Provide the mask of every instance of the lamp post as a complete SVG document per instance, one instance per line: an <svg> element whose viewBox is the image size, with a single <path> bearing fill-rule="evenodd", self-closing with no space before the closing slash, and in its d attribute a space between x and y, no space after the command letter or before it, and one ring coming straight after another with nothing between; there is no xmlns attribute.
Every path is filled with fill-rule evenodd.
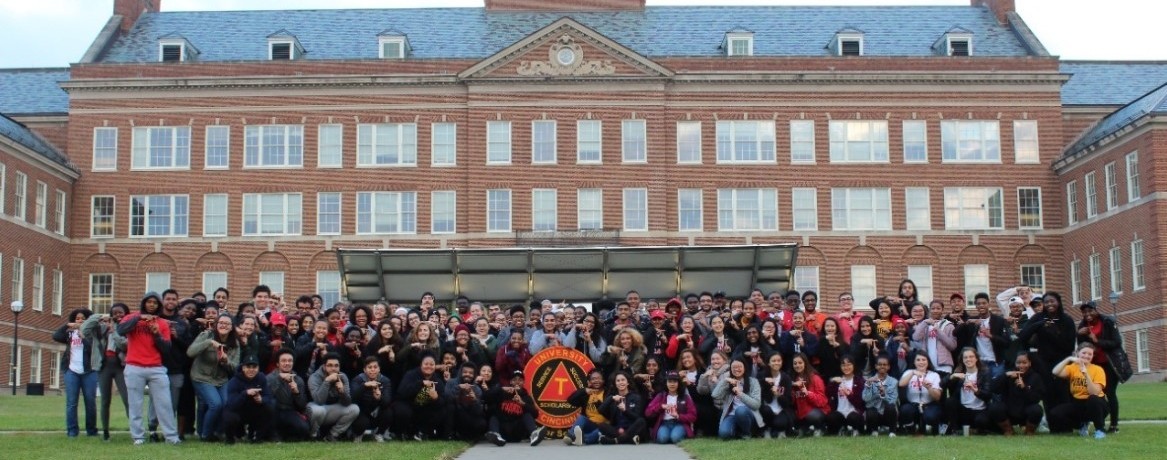
<svg viewBox="0 0 1167 460"><path fill-rule="evenodd" d="M11 303L10 308L14 315L12 352L10 364L12 368L10 382L12 386L12 395L15 396L17 389L17 374L18 370L16 364L18 357L18 337L19 315L23 310L24 306L21 301L15 301Z"/></svg>
<svg viewBox="0 0 1167 460"><path fill-rule="evenodd" d="M1121 296L1120 292L1112 292L1108 297L1110 303L1112 307L1112 310L1114 314L1114 319L1117 327L1118 321L1118 317L1117 304Z"/></svg>

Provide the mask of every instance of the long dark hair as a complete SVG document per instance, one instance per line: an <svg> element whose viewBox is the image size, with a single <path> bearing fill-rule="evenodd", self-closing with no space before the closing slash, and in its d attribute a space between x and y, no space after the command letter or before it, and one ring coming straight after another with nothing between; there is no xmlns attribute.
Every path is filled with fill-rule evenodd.
<svg viewBox="0 0 1167 460"><path fill-rule="evenodd" d="M230 314L224 312L217 317L215 326L212 328L207 328L212 332L212 336L216 339L220 338L217 331L217 321L224 318L225 318L233 322L228 333L225 341L219 341L223 343L226 349L233 349L238 347L239 345L238 335L233 318Z"/></svg>
<svg viewBox="0 0 1167 460"><path fill-rule="evenodd" d="M750 389L750 383L752 371L752 365L751 360L748 360L743 357L738 357L731 360L729 364L730 366L729 376L732 377L732 364L735 362L739 362L743 364L744 370L743 377L741 378L742 384L742 392L748 394Z"/></svg>
<svg viewBox="0 0 1167 460"><path fill-rule="evenodd" d="M800 377L809 384L811 377L818 374L817 370L814 368L809 359L804 353L800 352L791 356L791 372L795 374L791 377L795 376ZM793 363L795 359L801 359L804 363L804 370L800 373L796 373L793 369Z"/></svg>

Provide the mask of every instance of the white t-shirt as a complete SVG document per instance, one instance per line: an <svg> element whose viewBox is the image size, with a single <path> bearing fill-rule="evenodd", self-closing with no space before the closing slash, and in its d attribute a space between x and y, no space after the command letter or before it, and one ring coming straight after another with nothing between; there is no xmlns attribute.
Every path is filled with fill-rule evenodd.
<svg viewBox="0 0 1167 460"><path fill-rule="evenodd" d="M84 373L84 361L85 357L83 339L78 331L70 331L70 353L69 370L75 373L80 374Z"/></svg>
<svg viewBox="0 0 1167 460"><path fill-rule="evenodd" d="M666 405L675 406L677 405L677 396L669 394L670 395L666 395ZM672 420L677 418L667 411L665 411L663 420Z"/></svg>
<svg viewBox="0 0 1167 460"><path fill-rule="evenodd" d="M923 378L913 375L910 379L906 388L906 395L909 402L916 404L928 404L934 401L924 383L929 381L935 389L940 387L940 377L936 372L928 371ZM916 370L908 370L907 373L914 373Z"/></svg>
<svg viewBox="0 0 1167 460"><path fill-rule="evenodd" d="M976 396L975 392L964 386L961 386L961 402L964 407L974 410L981 410L985 409L985 402ZM977 381L977 372L967 373L964 380L965 383Z"/></svg>
<svg viewBox="0 0 1167 460"><path fill-rule="evenodd" d="M997 362L990 337L987 337L980 335L979 330L975 340L978 357L983 361ZM980 320L980 328L990 328L990 319L987 318Z"/></svg>
<svg viewBox="0 0 1167 460"><path fill-rule="evenodd" d="M856 410L844 393L844 391L853 389L853 380L843 377L844 380L839 384L837 411L845 417Z"/></svg>
<svg viewBox="0 0 1167 460"><path fill-rule="evenodd" d="M943 346L938 340L938 335L940 330L946 322L946 320L942 320L930 326L927 331L926 346L927 352L929 359L937 369L947 372L951 372L951 366L939 364L938 348Z"/></svg>
<svg viewBox="0 0 1167 460"><path fill-rule="evenodd" d="M773 376L774 382L772 385L772 389L774 396L773 400L768 404L774 414L778 414L782 412L783 409L779 403L779 398L784 390L781 384L781 374Z"/></svg>

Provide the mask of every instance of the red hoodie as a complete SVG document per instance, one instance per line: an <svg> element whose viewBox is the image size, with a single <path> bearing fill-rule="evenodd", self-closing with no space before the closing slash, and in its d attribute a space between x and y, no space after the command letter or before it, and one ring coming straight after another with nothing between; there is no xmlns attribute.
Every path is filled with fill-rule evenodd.
<svg viewBox="0 0 1167 460"><path fill-rule="evenodd" d="M127 342L126 364L141 367L157 367L163 365L162 354L155 342L156 338L148 323L144 321L139 321L141 313L134 313L124 317L120 323L125 324L131 321L138 321L131 331L125 335ZM158 326L160 338L166 342L170 342L170 331L169 322L157 316L155 320Z"/></svg>

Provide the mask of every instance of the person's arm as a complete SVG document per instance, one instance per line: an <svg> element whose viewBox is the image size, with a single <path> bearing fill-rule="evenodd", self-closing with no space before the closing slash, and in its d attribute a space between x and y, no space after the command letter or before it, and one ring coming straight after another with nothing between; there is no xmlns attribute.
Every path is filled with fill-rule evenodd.
<svg viewBox="0 0 1167 460"><path fill-rule="evenodd" d="M537 353L546 347L546 334L542 331L537 331L533 333L530 341L528 345L528 349L533 353Z"/></svg>
<svg viewBox="0 0 1167 460"><path fill-rule="evenodd" d="M249 398L246 393L245 385L237 378L232 378L227 384L226 393L227 391L227 398L226 407L233 411L238 411L242 408L244 404Z"/></svg>
<svg viewBox="0 0 1167 460"><path fill-rule="evenodd" d="M1069 378L1069 373L1067 369L1067 366L1072 363L1076 363L1077 360L1078 359L1072 356L1064 359L1057 364L1052 371L1053 375L1062 378Z"/></svg>
<svg viewBox="0 0 1167 460"><path fill-rule="evenodd" d="M949 350L954 350L957 345L953 332L954 327L952 323L944 323L937 331L937 338L939 343L940 343Z"/></svg>
<svg viewBox="0 0 1167 460"><path fill-rule="evenodd" d="M884 387L883 401L890 407L898 407L898 401L899 393L896 387L896 382L894 378L889 375L888 377L881 382Z"/></svg>
<svg viewBox="0 0 1167 460"><path fill-rule="evenodd" d="M351 388L350 381L344 373L337 373L338 377L341 381L346 391L339 391L340 404L345 406L352 404L353 400L348 390Z"/></svg>
<svg viewBox="0 0 1167 460"><path fill-rule="evenodd" d="M827 398L825 392L825 386L822 379L817 375L812 375L811 381L807 383L806 389L807 393L806 397L810 401L813 406L820 408L829 407Z"/></svg>
<svg viewBox="0 0 1167 460"><path fill-rule="evenodd" d="M662 411L662 407L666 398L666 393L662 392L653 397L652 399L646 407L644 413L645 416L650 418L658 416Z"/></svg>
<svg viewBox="0 0 1167 460"><path fill-rule="evenodd" d="M107 315L97 314L93 314L80 325L79 330L83 338L92 339L100 337L102 328L101 321Z"/></svg>
<svg viewBox="0 0 1167 460"><path fill-rule="evenodd" d="M324 377L322 373L317 372L312 374L309 380L309 388L311 393L312 401L313 402L318 405L326 405L328 400L329 392L331 386L330 382L325 382Z"/></svg>
<svg viewBox="0 0 1167 460"><path fill-rule="evenodd" d="M570 329L564 333L560 334L561 341L561 345L565 347L571 348L575 348L577 342L576 335L576 327L574 324L571 329Z"/></svg>
<svg viewBox="0 0 1167 460"><path fill-rule="evenodd" d="M136 328L140 318L140 313L134 313L125 316L117 327L117 332L123 336L127 336Z"/></svg>
<svg viewBox="0 0 1167 460"><path fill-rule="evenodd" d="M57 329L52 335L52 340L59 343L66 344L70 343L69 331L68 324L64 324Z"/></svg>
<svg viewBox="0 0 1167 460"><path fill-rule="evenodd" d="M746 379L750 381L750 388L748 392L742 392L739 396L743 403L752 410L758 410L761 406L761 392L760 383L755 378L747 376Z"/></svg>
<svg viewBox="0 0 1167 460"><path fill-rule="evenodd" d="M1009 312L1009 300L1013 297L1017 295L1017 287L1011 287L997 294L996 299L995 299L999 306L1002 312Z"/></svg>
<svg viewBox="0 0 1167 460"><path fill-rule="evenodd" d="M713 388L711 393L713 398L719 400L725 399L730 387L728 383L729 375L728 371L720 376L717 383Z"/></svg>
<svg viewBox="0 0 1167 460"><path fill-rule="evenodd" d="M187 349L186 353L189 358L196 358L201 353L211 346L212 339L214 331L208 329L199 334Z"/></svg>

